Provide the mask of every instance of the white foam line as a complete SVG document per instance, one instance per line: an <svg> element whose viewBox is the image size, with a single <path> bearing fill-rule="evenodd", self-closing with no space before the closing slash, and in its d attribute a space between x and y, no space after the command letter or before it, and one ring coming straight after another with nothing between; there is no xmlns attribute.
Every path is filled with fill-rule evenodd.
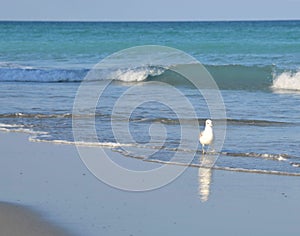
<svg viewBox="0 0 300 236"><path fill-rule="evenodd" d="M44 142L58 144L70 145L74 145L90 147L105 147L110 148L123 147L128 146L126 147L135 146L131 144L126 144L107 142L83 142L79 141L75 142L74 141L58 140L45 140L39 139L35 136L31 137L28 139L33 142Z"/></svg>
<svg viewBox="0 0 300 236"><path fill-rule="evenodd" d="M0 126L0 131L9 132L20 133L24 133L34 135L43 134L47 134L49 133L45 132L34 131L30 129L22 128L17 129L5 128L1 128Z"/></svg>
<svg viewBox="0 0 300 236"><path fill-rule="evenodd" d="M294 173L277 171L273 171L257 169L249 169L239 168L229 167L209 166L205 166L197 164L190 163L172 162L165 161L159 160L150 159L146 159L143 161L150 162L151 162L163 164L178 165L183 166L187 166L199 168L210 168L216 170L220 170L237 172L241 172L259 174L279 175L290 176L299 176L300 178L300 173Z"/></svg>
<svg viewBox="0 0 300 236"><path fill-rule="evenodd" d="M24 125L12 124L8 124L0 123L0 127L12 128L23 127L24 127Z"/></svg>

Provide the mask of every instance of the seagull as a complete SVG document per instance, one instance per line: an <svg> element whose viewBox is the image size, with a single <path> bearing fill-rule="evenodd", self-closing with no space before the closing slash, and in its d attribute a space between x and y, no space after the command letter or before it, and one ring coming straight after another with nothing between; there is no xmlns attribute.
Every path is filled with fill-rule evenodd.
<svg viewBox="0 0 300 236"><path fill-rule="evenodd" d="M213 127L212 121L209 119L208 118L205 122L205 128L204 130L200 132L199 136L199 140L202 145L202 151L203 155L205 152L205 148L204 150L205 145L211 145L213 141L214 137L213 130L212 125Z"/></svg>

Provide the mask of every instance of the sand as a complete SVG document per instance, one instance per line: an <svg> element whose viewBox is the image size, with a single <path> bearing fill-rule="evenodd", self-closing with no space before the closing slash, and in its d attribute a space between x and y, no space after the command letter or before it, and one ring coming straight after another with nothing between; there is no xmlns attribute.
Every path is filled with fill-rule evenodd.
<svg viewBox="0 0 300 236"><path fill-rule="evenodd" d="M28 135L17 133L0 133L0 170L0 201L12 203L14 205L0 204L0 235L12 235L16 235L20 232L24 235L36 235L32 232L49 231L49 236L54 231L86 236L107 235L270 235L300 235L299 221L300 203L300 178L296 177L243 173L220 171L204 172L196 168L189 168L178 178L170 184L154 191L136 193L119 190L109 186L100 181L89 172L80 159L74 146L70 145L56 145L49 143L34 143L28 141ZM148 163L138 160L125 158L112 152L114 160L123 165L133 169L154 167L156 163ZM11 234L5 232L18 232Z"/></svg>
<svg viewBox="0 0 300 236"><path fill-rule="evenodd" d="M24 235L39 236L59 236L68 235L68 233L61 229L56 225L50 223L43 219L42 216L31 210L22 206L14 204L0 202L0 234L6 236L20 236Z"/></svg>

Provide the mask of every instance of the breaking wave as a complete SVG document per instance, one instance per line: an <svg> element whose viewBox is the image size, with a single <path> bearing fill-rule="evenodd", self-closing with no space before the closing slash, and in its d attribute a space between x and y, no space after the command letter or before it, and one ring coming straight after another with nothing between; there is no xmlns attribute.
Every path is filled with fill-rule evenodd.
<svg viewBox="0 0 300 236"><path fill-rule="evenodd" d="M275 65L265 66L225 65L206 65L205 67L210 73L220 89L245 90L274 90L287 90L300 91L300 71L295 72L289 71L274 73L276 69ZM14 64L4 63L0 63L0 82L22 82L45 83L81 83L90 70L85 68L79 69L47 68L38 68ZM148 65L140 67L111 69L104 71L95 71L96 76L92 76L94 80L113 80L126 83L135 83L147 81L160 81L169 83L175 85L189 85L188 81L175 75L172 69L178 65L161 66L161 65ZM187 64L185 65L189 70L193 70L193 64Z"/></svg>
<svg viewBox="0 0 300 236"><path fill-rule="evenodd" d="M284 72L276 76L274 76L273 84L272 85L272 89L277 90L285 90L300 91L300 71L296 72Z"/></svg>
<svg viewBox="0 0 300 236"><path fill-rule="evenodd" d="M206 68L210 73L220 89L247 90L269 90L272 85L275 89L279 86L283 87L282 80L287 77L289 82L290 83L284 87L293 88L296 83L298 89L300 89L299 80L300 73L292 74L283 73L274 79L273 73L276 69L274 65L266 66L259 66L255 65L251 66L231 64L233 65L205 65ZM23 82L46 83L78 83L82 81L91 70L84 68L79 69L49 68L39 68L27 66L15 65L0 63L0 82ZM166 82L173 85L190 85L189 81L186 80L175 74L171 69L177 66L184 67L189 70L195 69L195 64L186 64L184 65L147 65L138 67L126 68L117 68L98 71L96 69L91 71L95 73L92 80L113 80L128 83L135 83L147 81L159 81Z"/></svg>

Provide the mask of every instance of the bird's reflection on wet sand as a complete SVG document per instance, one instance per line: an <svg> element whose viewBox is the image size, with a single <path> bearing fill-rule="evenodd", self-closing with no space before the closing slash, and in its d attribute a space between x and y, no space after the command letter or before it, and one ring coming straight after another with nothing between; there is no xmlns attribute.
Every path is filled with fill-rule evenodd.
<svg viewBox="0 0 300 236"><path fill-rule="evenodd" d="M198 170L198 184L199 182L198 192L201 202L205 202L208 201L210 194L211 190L212 178L213 172L212 168L216 160L216 156L214 155L209 155L205 154L200 156L199 162L201 166Z"/></svg>

